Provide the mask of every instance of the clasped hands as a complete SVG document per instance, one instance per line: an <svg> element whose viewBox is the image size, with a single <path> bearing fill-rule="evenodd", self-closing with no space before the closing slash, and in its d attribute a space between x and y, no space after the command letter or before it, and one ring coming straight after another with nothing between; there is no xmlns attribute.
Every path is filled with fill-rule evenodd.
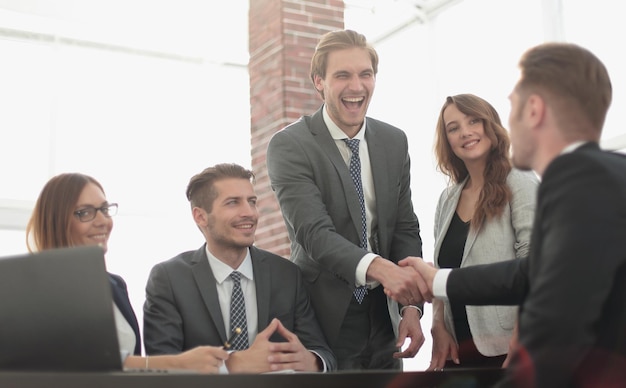
<svg viewBox="0 0 626 388"><path fill-rule="evenodd" d="M430 263L426 263L422 258L416 257L408 257L398 262L398 266L403 274L402 276L395 276L396 282L387 282L384 286L384 292L389 297L404 305L411 305L424 302L432 302L433 296L433 282L437 269Z"/></svg>
<svg viewBox="0 0 626 388"><path fill-rule="evenodd" d="M317 356L305 348L296 335L283 326L279 319L274 318L264 330L258 333L250 347L248 349L231 353L227 362L227 366L230 373L262 373L289 370L314 372L320 370L320 365ZM275 332L284 338L287 342L271 342L270 339Z"/></svg>

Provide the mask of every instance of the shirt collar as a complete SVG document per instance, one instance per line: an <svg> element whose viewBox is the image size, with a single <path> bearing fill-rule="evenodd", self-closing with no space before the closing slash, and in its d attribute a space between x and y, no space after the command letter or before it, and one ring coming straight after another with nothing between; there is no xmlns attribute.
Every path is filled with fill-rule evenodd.
<svg viewBox="0 0 626 388"><path fill-rule="evenodd" d="M246 256L243 261L238 268L234 269L220 260L216 257L209 251L208 246L205 247L205 248L208 259L208 261L214 276L218 284L220 284L224 282L235 269L242 274L246 279L253 280L253 271L249 247L247 250Z"/></svg>
<svg viewBox="0 0 626 388"><path fill-rule="evenodd" d="M333 121L328 113L325 104L323 110L323 119L328 129L330 134L333 139L338 140L347 139L348 137ZM358 139L362 141L364 138L365 131L367 118L365 118L362 126L359 132L351 139Z"/></svg>
<svg viewBox="0 0 626 388"><path fill-rule="evenodd" d="M577 141L570 144L563 149L560 154L564 154L572 152L581 146L587 143L587 141Z"/></svg>

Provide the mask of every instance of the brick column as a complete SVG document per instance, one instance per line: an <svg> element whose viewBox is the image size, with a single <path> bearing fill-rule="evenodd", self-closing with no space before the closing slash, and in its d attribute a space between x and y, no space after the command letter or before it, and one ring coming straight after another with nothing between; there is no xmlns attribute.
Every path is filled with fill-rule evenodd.
<svg viewBox="0 0 626 388"><path fill-rule="evenodd" d="M305 114L309 114L318 109L322 101L315 90L309 76L310 72L310 60L319 37L326 32L344 28L344 0L312 0L308 1L286 0L250 0L249 17L249 58L251 121L251 146L252 168L256 175L257 179L255 188L258 196L257 204L260 212L260 219L256 234L256 245L287 258L290 253L289 240L277 200L270 186L266 165L266 151L269 140L274 133Z"/></svg>

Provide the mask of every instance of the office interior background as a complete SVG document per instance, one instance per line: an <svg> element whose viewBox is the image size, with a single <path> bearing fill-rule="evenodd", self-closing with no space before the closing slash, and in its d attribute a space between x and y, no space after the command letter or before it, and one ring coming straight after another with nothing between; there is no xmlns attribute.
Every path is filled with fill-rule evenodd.
<svg viewBox="0 0 626 388"><path fill-rule="evenodd" d="M125 277L133 305L141 323L145 282L152 266L181 252L199 248L204 240L193 221L184 193L189 178L206 167L221 162L235 162L251 168L248 60L248 0L211 1L201 0L0 0L0 229L0 256L26 253L24 229L41 188L50 177L63 172L82 172L93 176L103 184L109 201L120 203L106 259L108 270ZM425 260L432 261L434 212L438 197L447 182L436 169L433 153L433 134L439 110L447 95L472 92L492 102L506 124L509 111L508 96L518 77L517 61L525 49L545 41L567 41L581 44L596 53L605 62L613 81L614 97L600 145L626 153L626 129L619 121L620 108L626 103L626 57L617 42L626 31L616 1L598 0L345 0L345 26L365 34L379 52L380 62L376 88L368 115L403 128L409 137L412 162L412 186L414 206L420 221ZM416 357L405 362L405 370L424 370L430 361L430 308L422 321L426 342Z"/></svg>

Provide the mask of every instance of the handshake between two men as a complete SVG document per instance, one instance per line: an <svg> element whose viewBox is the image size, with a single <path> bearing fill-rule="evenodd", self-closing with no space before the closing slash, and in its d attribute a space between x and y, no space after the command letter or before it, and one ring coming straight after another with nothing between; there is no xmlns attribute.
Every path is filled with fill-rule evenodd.
<svg viewBox="0 0 626 388"><path fill-rule="evenodd" d="M402 270L409 273L410 277L404 277L404 281L389 285L385 285L384 292L389 297L404 305L408 305L425 302L432 302L433 296L433 284L437 269L430 263L425 262L422 258L416 257L408 257L398 262Z"/></svg>

